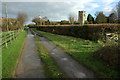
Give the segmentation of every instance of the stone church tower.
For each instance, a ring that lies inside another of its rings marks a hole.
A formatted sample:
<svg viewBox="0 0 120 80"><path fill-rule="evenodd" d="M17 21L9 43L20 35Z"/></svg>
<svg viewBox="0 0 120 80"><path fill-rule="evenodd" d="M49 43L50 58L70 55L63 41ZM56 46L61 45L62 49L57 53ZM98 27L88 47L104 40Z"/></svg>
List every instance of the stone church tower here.
<svg viewBox="0 0 120 80"><path fill-rule="evenodd" d="M78 14L78 21L80 24L84 24L85 22L86 16L86 12L84 11L79 11Z"/></svg>

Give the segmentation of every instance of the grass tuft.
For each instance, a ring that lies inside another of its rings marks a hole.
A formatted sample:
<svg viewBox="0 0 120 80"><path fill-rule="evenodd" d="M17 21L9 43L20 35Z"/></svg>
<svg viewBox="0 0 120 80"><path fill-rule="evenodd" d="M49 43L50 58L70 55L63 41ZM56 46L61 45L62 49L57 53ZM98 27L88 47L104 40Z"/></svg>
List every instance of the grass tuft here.
<svg viewBox="0 0 120 80"><path fill-rule="evenodd" d="M65 76L64 75L60 70L58 66L56 65L54 61L49 55L43 44L39 41L41 40L36 39L37 51L38 49L39 54L44 66L44 70L47 77L50 78L64 78Z"/></svg>

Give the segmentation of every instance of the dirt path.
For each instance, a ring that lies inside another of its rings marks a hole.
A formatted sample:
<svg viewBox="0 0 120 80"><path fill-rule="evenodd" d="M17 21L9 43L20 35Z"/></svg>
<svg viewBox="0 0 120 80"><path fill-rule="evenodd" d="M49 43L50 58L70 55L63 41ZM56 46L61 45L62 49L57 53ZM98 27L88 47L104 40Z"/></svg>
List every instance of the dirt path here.
<svg viewBox="0 0 120 80"><path fill-rule="evenodd" d="M39 38L44 45L48 51L49 53L60 67L62 70L63 71L64 71L69 78L94 78L94 76L93 72L92 72L86 68L82 65L80 64L72 58L66 53L61 49L60 50L59 46L57 46L43 37L39 37Z"/></svg>
<svg viewBox="0 0 120 80"><path fill-rule="evenodd" d="M45 78L43 68L41 64L41 60L40 60L39 56L35 47L34 38L34 34L33 36L29 30L28 32L27 39L23 50L22 53L21 57L16 70L15 77L18 78Z"/></svg>

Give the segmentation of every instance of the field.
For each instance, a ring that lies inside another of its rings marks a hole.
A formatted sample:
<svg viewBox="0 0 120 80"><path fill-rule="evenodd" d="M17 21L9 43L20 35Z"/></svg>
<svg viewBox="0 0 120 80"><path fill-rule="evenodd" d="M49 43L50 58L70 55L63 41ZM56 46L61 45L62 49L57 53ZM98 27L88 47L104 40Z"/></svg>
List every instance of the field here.
<svg viewBox="0 0 120 80"><path fill-rule="evenodd" d="M64 49L64 51L70 55L80 63L84 65L93 71L95 72L93 73L95 73L97 77L104 78L114 78L118 77L118 73L117 70L114 69L109 67L108 65L98 58L94 56L94 53L102 47L102 44L99 44L91 41L78 38L66 36L53 34L40 31L36 31L39 33L43 36L50 40L54 43L58 45L62 48Z"/></svg>
<svg viewBox="0 0 120 80"><path fill-rule="evenodd" d="M20 55L20 53L24 44L24 41L26 37L27 33L26 31L21 31L18 36L17 39L7 46L7 48L4 48L2 51L2 78L12 78L15 70L18 59L18 58Z"/></svg>

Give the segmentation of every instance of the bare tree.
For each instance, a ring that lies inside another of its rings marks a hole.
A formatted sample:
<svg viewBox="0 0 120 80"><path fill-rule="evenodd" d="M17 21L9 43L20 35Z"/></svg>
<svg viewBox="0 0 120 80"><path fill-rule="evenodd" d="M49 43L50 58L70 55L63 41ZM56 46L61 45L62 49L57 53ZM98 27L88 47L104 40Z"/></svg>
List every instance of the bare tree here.
<svg viewBox="0 0 120 80"><path fill-rule="evenodd" d="M40 25L41 23L41 19L38 17L34 17L32 20L32 22L36 23L36 25Z"/></svg>
<svg viewBox="0 0 120 80"><path fill-rule="evenodd" d="M70 23L73 24L74 24L75 19L74 21L74 15L73 17L70 13L68 17Z"/></svg>
<svg viewBox="0 0 120 80"><path fill-rule="evenodd" d="M42 18L42 25L46 25L45 22L49 20L48 19L46 16Z"/></svg>
<svg viewBox="0 0 120 80"><path fill-rule="evenodd" d="M118 19L118 23L120 23L120 0L117 5L117 11Z"/></svg>
<svg viewBox="0 0 120 80"><path fill-rule="evenodd" d="M21 12L19 14L18 12L17 21L19 21L21 26L23 26L27 19L27 15L25 13Z"/></svg>

